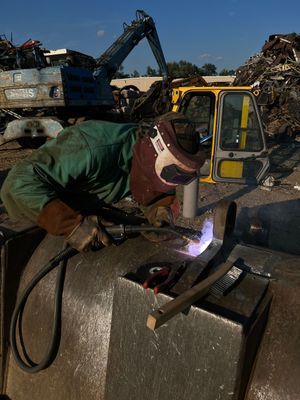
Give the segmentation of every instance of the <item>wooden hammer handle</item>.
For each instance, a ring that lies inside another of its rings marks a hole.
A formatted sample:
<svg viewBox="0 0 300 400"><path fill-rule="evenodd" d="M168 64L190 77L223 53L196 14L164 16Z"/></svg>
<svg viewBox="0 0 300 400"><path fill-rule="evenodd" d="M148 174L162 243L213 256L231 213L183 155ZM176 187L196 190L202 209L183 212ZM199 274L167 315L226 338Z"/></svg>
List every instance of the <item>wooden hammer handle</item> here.
<svg viewBox="0 0 300 400"><path fill-rule="evenodd" d="M205 279L196 285L186 291L160 308L154 311L148 315L147 323L147 327L152 330L154 330L161 326L175 315L185 310L202 297L207 294L211 286L217 281L221 278L233 267L234 263L231 261L226 261L225 263L221 264L219 268Z"/></svg>

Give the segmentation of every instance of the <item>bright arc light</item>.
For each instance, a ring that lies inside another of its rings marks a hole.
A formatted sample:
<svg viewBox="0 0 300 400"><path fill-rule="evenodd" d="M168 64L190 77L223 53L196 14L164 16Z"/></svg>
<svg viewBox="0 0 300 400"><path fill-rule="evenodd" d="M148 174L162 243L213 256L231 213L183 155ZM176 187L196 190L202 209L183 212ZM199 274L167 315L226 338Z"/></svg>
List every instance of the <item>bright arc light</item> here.
<svg viewBox="0 0 300 400"><path fill-rule="evenodd" d="M188 254L195 257L201 254L208 246L211 242L213 238L213 220L210 218L205 219L205 220L203 224L203 229L202 227L199 243L190 243L187 247Z"/></svg>

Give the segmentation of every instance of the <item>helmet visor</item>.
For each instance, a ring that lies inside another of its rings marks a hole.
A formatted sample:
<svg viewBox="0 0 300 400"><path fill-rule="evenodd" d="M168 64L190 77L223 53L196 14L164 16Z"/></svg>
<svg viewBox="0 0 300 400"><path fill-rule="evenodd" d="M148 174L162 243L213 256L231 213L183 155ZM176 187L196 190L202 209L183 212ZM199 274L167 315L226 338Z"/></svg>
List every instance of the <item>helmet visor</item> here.
<svg viewBox="0 0 300 400"><path fill-rule="evenodd" d="M172 165L165 166L162 170L160 174L160 177L170 184L179 185L186 185L190 183L198 177L198 175L196 171L192 171L192 172L185 171L173 163Z"/></svg>

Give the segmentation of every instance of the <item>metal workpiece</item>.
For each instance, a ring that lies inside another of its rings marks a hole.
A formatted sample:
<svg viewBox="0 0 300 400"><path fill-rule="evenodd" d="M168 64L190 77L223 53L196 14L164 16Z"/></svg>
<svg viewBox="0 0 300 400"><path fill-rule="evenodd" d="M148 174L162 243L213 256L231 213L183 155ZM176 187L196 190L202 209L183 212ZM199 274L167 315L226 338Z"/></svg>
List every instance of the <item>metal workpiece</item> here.
<svg viewBox="0 0 300 400"><path fill-rule="evenodd" d="M165 323L176 314L183 311L208 293L212 285L225 276L230 270L234 266L234 262L228 261L227 257L232 245L231 240L235 225L236 209L236 203L225 200L221 200L216 208L213 226L213 237L211 242L207 249L194 260L187 268L176 288L174 292L180 295L168 303L150 313L147 320L147 325L150 329L155 330ZM199 280L203 271L205 274L199 282ZM184 291L182 287L188 283Z"/></svg>
<svg viewBox="0 0 300 400"><path fill-rule="evenodd" d="M246 400L275 400L296 399L300 398L300 383L299 379L300 373L300 317L299 313L300 305L299 293L300 283L300 257L255 246L248 246L239 244L234 249L229 258L233 259L237 256L241 257L257 276L267 276L270 280L270 292L273 297L267 325L256 360L255 367L252 374L251 384L249 384Z"/></svg>
<svg viewBox="0 0 300 400"><path fill-rule="evenodd" d="M42 240L46 233L39 228L30 224L11 223L9 222L1 224L0 229L0 256L0 316L1 320L0 339L0 393L3 393L5 378L7 374L6 369L9 353L8 342L9 328L11 317L16 299L16 294L17 290L23 270L26 266L31 255Z"/></svg>
<svg viewBox="0 0 300 400"><path fill-rule="evenodd" d="M215 211L213 229L213 237L220 240L224 241L232 235L234 230L235 225L236 213L237 207L235 202L226 200L220 200L218 203Z"/></svg>
<svg viewBox="0 0 300 400"><path fill-rule="evenodd" d="M300 255L300 243L299 239L300 235L299 197L292 200L288 200L268 203L263 205L253 205L253 207L241 207L236 225L236 232L240 242L244 242L248 244L259 246L265 250L268 249L275 254L279 251L288 254ZM291 157L290 153L287 157Z"/></svg>
<svg viewBox="0 0 300 400"><path fill-rule="evenodd" d="M2 395L11 400L113 400L117 399L144 400L217 400L275 400L298 399L300 391L299 301L300 273L300 257L240 243L225 247L222 240L214 238L210 246L197 258L180 251L177 241L153 243L140 236L100 250L76 255L68 261L62 303L62 326L58 353L53 363L46 369L35 374L28 374L18 367L11 354L7 334L9 321L17 294L22 292L34 275L63 248L63 239L45 233L36 227L15 228L7 226L0 228L3 233L1 255L1 359ZM54 269L35 287L28 300L23 316L23 338L29 355L37 364L44 355L48 345L53 321L53 304L56 273ZM194 284L194 279L208 268L213 273L218 267L227 262L235 266L230 271L233 285L224 292L210 290L205 296L174 316L154 332L146 326L147 317L153 309L160 309ZM182 263L186 266L178 284L155 295L153 288L144 289L143 283L150 266L178 265ZM191 281L186 274L189 270L192 276Z"/></svg>
<svg viewBox="0 0 300 400"><path fill-rule="evenodd" d="M273 296L271 310L266 331L261 344L252 378L252 382L246 400L253 400L262 399L267 400L296 399L300 398L300 384L299 380L300 374L300 318L299 314L300 304L299 292L300 278L299 270L300 264L299 256L284 263L277 263L275 272L277 279L271 283L271 289Z"/></svg>
<svg viewBox="0 0 300 400"><path fill-rule="evenodd" d="M145 323L149 309L160 307L171 299L169 295L159 294L155 296L151 290L145 290L138 283L123 277L118 278L115 290L112 321L105 400L123 399L140 400L171 400L187 399L191 400L242 399L248 379L256 349L259 343L266 317L270 298L266 296L268 281L264 278L254 279L248 276L239 287L228 296L227 305L221 300L216 300L212 303L209 299L191 307L186 314L179 313L156 331L149 330ZM245 302L239 302L241 297Z"/></svg>
<svg viewBox="0 0 300 400"><path fill-rule="evenodd" d="M195 179L195 180L190 183L191 184L185 185L183 187L183 209L182 211L183 217L188 218L195 218L197 215L198 206L198 202L199 196L198 197L199 187L199 179Z"/></svg>
<svg viewBox="0 0 300 400"><path fill-rule="evenodd" d="M210 242L203 252L193 258L189 263L186 271L182 278L173 289L174 293L179 294L186 290L194 285L204 271L208 268L214 268L220 263L226 260L233 246L233 233L235 224L236 210L236 203L225 200L221 200L216 208L213 221L213 228L212 237Z"/></svg>
<svg viewBox="0 0 300 400"><path fill-rule="evenodd" d="M7 363L4 393L14 400L38 400L43 399L52 400L81 399L104 400L105 380L106 376L111 324L111 315L115 281L117 277L125 274L158 253L158 259L175 261L178 257L177 253L171 248L152 243L141 237L127 241L118 246L112 246L98 251L79 254L69 260L65 280L62 304L62 328L59 352L53 364L47 369L36 374L29 374L18 368L11 354ZM24 341L30 357L37 363L44 355L48 344L52 326L54 290L57 272L53 270L38 284L29 297L23 316L23 329ZM19 289L20 294L31 279L40 269L44 265L62 249L63 243L62 238L47 235L34 253L24 271Z"/></svg>

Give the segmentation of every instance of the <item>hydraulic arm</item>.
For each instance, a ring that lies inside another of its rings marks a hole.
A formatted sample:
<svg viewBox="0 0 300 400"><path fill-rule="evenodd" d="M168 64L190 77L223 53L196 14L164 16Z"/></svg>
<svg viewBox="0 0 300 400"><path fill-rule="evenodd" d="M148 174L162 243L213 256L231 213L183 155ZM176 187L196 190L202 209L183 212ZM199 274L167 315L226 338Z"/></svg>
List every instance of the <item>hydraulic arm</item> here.
<svg viewBox="0 0 300 400"><path fill-rule="evenodd" d="M136 19L130 25L124 24L124 33L96 60L97 66L94 73L96 77L104 78L110 81L124 60L132 50L142 39L146 37L160 69L161 73L164 78L168 78L168 68L163 53L153 19L142 10L136 10Z"/></svg>

